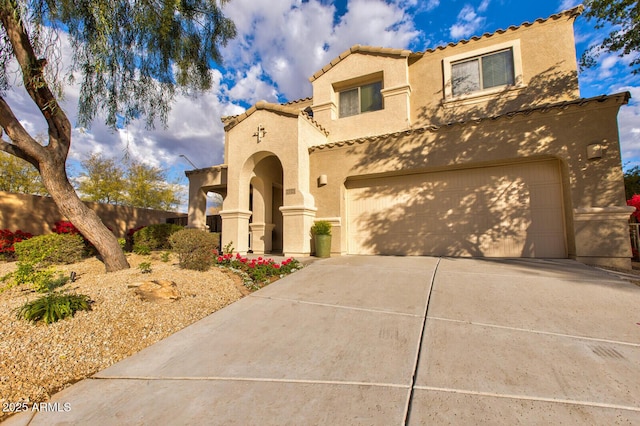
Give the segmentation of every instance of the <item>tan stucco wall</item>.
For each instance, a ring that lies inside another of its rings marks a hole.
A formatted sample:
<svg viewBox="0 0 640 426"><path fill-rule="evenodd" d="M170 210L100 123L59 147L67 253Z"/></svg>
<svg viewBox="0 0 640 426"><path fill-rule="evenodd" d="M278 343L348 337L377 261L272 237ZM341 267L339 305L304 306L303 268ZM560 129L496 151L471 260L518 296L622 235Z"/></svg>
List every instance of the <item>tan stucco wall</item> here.
<svg viewBox="0 0 640 426"><path fill-rule="evenodd" d="M407 57L401 56L388 57L376 54L362 53L353 53L332 67L330 71L313 81L314 119L329 131L329 140L334 141L386 133L410 127L409 112L409 80L407 62ZM373 74L381 75L383 79L383 99L384 109L339 119L338 108L339 90L359 86L361 78L366 77Z"/></svg>
<svg viewBox="0 0 640 426"><path fill-rule="evenodd" d="M51 233L56 221L67 220L61 215L52 198L4 192L0 192L0 229L21 230L37 235ZM154 210L87 202L87 206L96 212L106 226L110 228L118 238L124 237L129 229L144 225L160 223L165 223L166 219L184 216L184 214Z"/></svg>
<svg viewBox="0 0 640 426"><path fill-rule="evenodd" d="M564 206L568 248L570 256L591 263L599 263L602 257L619 258L628 261L629 256L628 231L624 228L625 202L616 119L622 96L603 102L594 101L582 106L577 105L464 124L398 134L369 140L335 144L327 147L313 149L311 155L311 175L327 174L327 186L311 188L318 208L317 217L341 217L345 222L345 183L347 179L445 170L470 167L478 167L554 157L560 161L564 186ZM607 147L601 159L587 160L587 145L600 143ZM613 209L612 215L600 212L602 208ZM598 244L587 243L588 239L597 236Z"/></svg>
<svg viewBox="0 0 640 426"><path fill-rule="evenodd" d="M411 90L411 112L414 127L419 128L428 125L464 121L471 118L500 115L506 112L529 108L533 106L577 99L579 94L575 45L573 31L573 22L575 17L564 16L528 26L522 25L516 29L488 36L425 53L421 56L415 57L409 68ZM446 58L472 52L493 50L495 45L507 43L519 39L522 77L522 86L517 88L506 88L497 95L473 97L459 101L443 102L444 96L443 66Z"/></svg>
<svg viewBox="0 0 640 426"><path fill-rule="evenodd" d="M354 139L432 125L464 121L473 118L498 115L543 104L579 99L576 55L573 31L574 15L567 13L529 25L524 25L422 53L405 54L381 49L381 54L357 50L333 61L326 71L312 81L314 119L329 131L328 142ZM486 94L479 94L458 98L445 98L445 87L447 83L444 78L447 58L488 53L495 50L497 45L510 45L516 42L518 48L514 50L515 61L519 64L516 71L516 85ZM338 94L343 87L358 86L358 81L372 75L382 75L384 106L382 110L342 118L338 116Z"/></svg>

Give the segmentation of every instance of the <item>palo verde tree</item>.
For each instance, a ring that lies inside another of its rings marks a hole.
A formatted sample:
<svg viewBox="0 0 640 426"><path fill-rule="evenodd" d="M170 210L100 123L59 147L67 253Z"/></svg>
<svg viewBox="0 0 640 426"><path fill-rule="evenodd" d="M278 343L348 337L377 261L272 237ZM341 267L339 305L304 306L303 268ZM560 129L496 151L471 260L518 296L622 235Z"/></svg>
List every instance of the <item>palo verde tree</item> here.
<svg viewBox="0 0 640 426"><path fill-rule="evenodd" d="M59 208L94 245L102 257L107 271L114 271L130 267L114 236L102 223L95 213L82 203L68 179L65 166L71 143L71 123L58 102L59 93L55 89L65 76L56 72L56 38L69 37L74 60L67 75L79 80L80 87L78 124L85 127L100 113L113 128L119 119L126 123L144 116L150 126L157 118L166 123L167 114L176 90L191 92L209 88L211 84L210 64L221 60L218 47L235 36L235 26L219 9L227 0L97 0L78 2L70 0L0 0L0 85L0 125L9 140L0 139L0 149L29 162L39 171L44 185ZM38 143L22 125L7 101L5 92L13 88L9 72L15 62L22 77L21 82L46 122L48 139L45 144Z"/></svg>
<svg viewBox="0 0 640 426"><path fill-rule="evenodd" d="M595 29L601 29L611 25L610 32L600 45L593 46L586 51L581 58L580 65L584 68L595 66L597 57L602 51L616 52L621 56L640 52L640 2L636 0L585 0L586 10L584 16L589 19L595 19ZM636 56L629 64L633 68L632 73L636 74L640 73L640 56Z"/></svg>

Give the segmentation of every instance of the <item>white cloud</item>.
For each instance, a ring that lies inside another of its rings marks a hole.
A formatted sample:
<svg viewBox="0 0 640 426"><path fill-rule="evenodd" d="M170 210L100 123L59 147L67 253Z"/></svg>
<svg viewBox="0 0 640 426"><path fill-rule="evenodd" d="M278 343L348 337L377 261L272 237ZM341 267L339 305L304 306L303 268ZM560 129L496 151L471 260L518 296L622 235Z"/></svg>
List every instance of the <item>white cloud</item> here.
<svg viewBox="0 0 640 426"><path fill-rule="evenodd" d="M490 0L483 0L477 9L478 12L483 13L487 10L490 3Z"/></svg>
<svg viewBox="0 0 640 426"><path fill-rule="evenodd" d="M562 0L560 3L559 7L559 11L562 11L571 9L579 5L584 2L581 0Z"/></svg>
<svg viewBox="0 0 640 426"><path fill-rule="evenodd" d="M225 12L236 24L239 36L224 49L225 63L248 75L256 63L261 63L263 73L277 88L277 92L289 100L309 96L312 90L307 78L353 44L376 45L405 48L419 33L405 10L414 3L409 2L397 3L378 0L349 0L346 14L335 20L336 8L331 4L324 4L317 0L302 2L298 0L235 0L225 6ZM253 94L265 88L248 84L236 91L232 87L229 93L232 97L249 103L266 95Z"/></svg>
<svg viewBox="0 0 640 426"><path fill-rule="evenodd" d="M432 10L436 8L440 5L440 0L429 0L424 8L428 11Z"/></svg>
<svg viewBox="0 0 640 426"><path fill-rule="evenodd" d="M458 15L457 22L450 27L450 36L456 40L468 37L477 33L485 21L484 17L478 15L473 7L469 5L465 5ZM482 7L485 3L484 1L480 6Z"/></svg>
<svg viewBox="0 0 640 426"><path fill-rule="evenodd" d="M619 133L622 156L623 160L630 163L630 166L640 165L640 102L636 102L622 107L618 115ZM636 86L635 92L640 94L640 88Z"/></svg>
<svg viewBox="0 0 640 426"><path fill-rule="evenodd" d="M266 77L263 72L262 66L259 63L252 66L247 70L243 72L239 71L235 74L235 85L226 93L234 99L239 99L252 104L262 100L273 102L277 102L278 94L276 88L265 81Z"/></svg>

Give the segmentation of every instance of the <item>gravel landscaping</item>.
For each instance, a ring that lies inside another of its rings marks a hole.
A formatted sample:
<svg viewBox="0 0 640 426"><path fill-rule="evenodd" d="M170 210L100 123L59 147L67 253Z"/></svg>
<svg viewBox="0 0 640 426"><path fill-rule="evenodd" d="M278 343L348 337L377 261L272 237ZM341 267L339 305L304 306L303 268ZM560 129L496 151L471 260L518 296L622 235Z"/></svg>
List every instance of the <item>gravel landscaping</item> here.
<svg viewBox="0 0 640 426"><path fill-rule="evenodd" d="M127 256L132 269L106 274L102 263L94 257L72 265L60 265L55 268L68 276L73 270L77 277L75 282L67 284L62 288L90 296L93 302L91 311L79 312L72 318L47 325L41 323L35 324L16 318L15 309L41 295L24 288L15 287L0 293L0 404L24 402L31 403L46 401L52 394L129 356L243 297L247 292L235 275L216 268L203 272L179 269L175 258L171 257L168 262L163 262L160 255L142 256L132 254ZM179 296L177 300L146 301L136 294L134 286L150 280L168 280L176 283ZM0 262L0 278L16 268L15 262ZM151 263L152 273L142 273L138 267L142 261ZM0 421L10 414L2 412Z"/></svg>

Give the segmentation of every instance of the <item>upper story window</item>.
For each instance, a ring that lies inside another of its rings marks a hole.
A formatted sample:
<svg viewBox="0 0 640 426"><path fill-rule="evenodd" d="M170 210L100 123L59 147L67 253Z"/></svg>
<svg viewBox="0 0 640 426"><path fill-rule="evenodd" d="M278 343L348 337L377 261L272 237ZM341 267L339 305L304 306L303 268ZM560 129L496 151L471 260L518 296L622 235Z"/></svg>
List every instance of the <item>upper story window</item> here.
<svg viewBox="0 0 640 426"><path fill-rule="evenodd" d="M513 57L513 53L512 49L507 49L502 51L485 55L471 59L458 62L451 64L451 83L453 96L458 96L500 86L514 85L515 78L514 74Z"/></svg>
<svg viewBox="0 0 640 426"><path fill-rule="evenodd" d="M443 62L445 82L445 99L449 100L495 94L510 86L522 86L522 67L520 53L520 40L513 40L507 42L445 58Z"/></svg>
<svg viewBox="0 0 640 426"><path fill-rule="evenodd" d="M345 90L339 92L339 114L340 118L356 115L361 113L379 110L383 109L383 101L381 92L382 88L382 82L378 81L372 83Z"/></svg>

